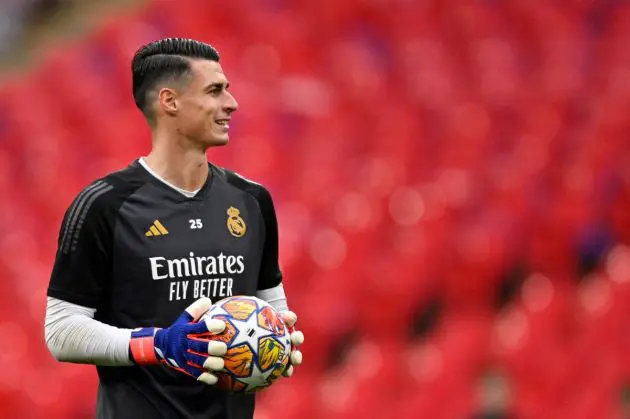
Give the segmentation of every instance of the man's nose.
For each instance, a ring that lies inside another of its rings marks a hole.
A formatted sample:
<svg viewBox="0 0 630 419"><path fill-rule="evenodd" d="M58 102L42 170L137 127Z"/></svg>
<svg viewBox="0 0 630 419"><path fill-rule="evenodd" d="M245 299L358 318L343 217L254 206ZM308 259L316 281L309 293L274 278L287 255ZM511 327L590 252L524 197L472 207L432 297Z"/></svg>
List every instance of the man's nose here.
<svg viewBox="0 0 630 419"><path fill-rule="evenodd" d="M237 110L239 105L238 104L238 103L234 97L231 93L228 93L228 98L224 106L224 110L229 113L231 113Z"/></svg>

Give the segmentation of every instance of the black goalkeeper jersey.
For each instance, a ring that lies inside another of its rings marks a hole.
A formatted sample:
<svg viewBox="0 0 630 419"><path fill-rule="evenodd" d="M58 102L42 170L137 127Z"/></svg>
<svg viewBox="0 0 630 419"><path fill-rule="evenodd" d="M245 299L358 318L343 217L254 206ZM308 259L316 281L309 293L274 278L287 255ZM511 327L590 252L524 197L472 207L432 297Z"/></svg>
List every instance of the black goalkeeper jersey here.
<svg viewBox="0 0 630 419"><path fill-rule="evenodd" d="M91 184L79 194L65 214L59 237L57 254L48 290L48 296L96 309L96 320L122 328L167 327L196 299L206 296L214 301L233 295L255 295L256 291L277 286L282 279L278 264L278 238L276 217L271 197L265 188L225 169L209 164L210 175L201 190L192 198L187 198L152 175L136 161L125 169L111 174ZM99 378L97 417L102 419L187 418L252 418L254 409L254 396L223 392L198 382L192 378L162 366L132 366L128 367L97 367Z"/></svg>

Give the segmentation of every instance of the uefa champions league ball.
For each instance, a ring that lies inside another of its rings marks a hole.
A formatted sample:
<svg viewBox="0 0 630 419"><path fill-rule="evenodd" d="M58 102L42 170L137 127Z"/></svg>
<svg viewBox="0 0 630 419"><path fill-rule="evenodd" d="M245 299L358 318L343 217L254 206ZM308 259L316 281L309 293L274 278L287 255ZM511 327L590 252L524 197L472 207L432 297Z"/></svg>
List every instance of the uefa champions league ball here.
<svg viewBox="0 0 630 419"><path fill-rule="evenodd" d="M217 335L208 336L209 339L225 342L228 348L225 357L225 369L217 374L219 380L216 386L222 389L235 392L255 392L270 386L282 373L288 367L291 348L291 344L288 329L278 313L270 304L256 297L244 296L234 296L218 301L204 316L225 321L226 325L225 331Z"/></svg>

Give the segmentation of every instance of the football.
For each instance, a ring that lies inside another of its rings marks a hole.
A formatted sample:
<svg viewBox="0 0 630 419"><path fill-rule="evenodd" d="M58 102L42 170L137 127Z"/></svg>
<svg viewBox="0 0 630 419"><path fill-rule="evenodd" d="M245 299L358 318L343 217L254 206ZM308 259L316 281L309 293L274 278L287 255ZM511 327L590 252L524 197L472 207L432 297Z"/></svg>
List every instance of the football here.
<svg viewBox="0 0 630 419"><path fill-rule="evenodd" d="M234 296L218 301L204 316L226 321L226 330L218 335L213 335L209 338L225 342L228 348L225 358L225 366L223 371L217 374L219 380L216 387L233 392L255 392L270 386L282 373L288 366L291 347L289 331L277 311L268 303L255 297L245 296Z"/></svg>

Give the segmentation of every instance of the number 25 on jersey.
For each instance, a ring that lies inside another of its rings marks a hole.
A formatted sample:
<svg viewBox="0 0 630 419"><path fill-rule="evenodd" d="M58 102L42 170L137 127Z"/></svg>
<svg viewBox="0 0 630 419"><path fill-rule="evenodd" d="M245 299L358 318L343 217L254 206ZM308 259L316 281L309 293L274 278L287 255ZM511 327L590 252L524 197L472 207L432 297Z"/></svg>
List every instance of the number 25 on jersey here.
<svg viewBox="0 0 630 419"><path fill-rule="evenodd" d="M190 229L201 229L203 226L201 219L190 219L189 221L190 225Z"/></svg>

